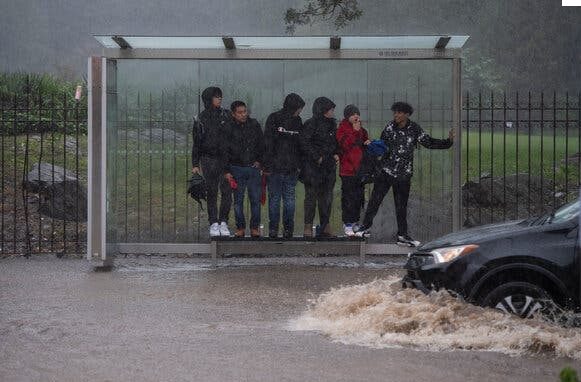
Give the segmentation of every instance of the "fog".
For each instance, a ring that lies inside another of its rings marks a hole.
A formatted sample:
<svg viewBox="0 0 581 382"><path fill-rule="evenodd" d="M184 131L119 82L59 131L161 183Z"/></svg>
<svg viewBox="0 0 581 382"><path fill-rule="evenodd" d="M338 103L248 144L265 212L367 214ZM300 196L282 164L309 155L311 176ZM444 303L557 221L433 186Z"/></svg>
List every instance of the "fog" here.
<svg viewBox="0 0 581 382"><path fill-rule="evenodd" d="M359 4L364 16L339 31L335 30L332 23L324 21L297 28L296 35L333 35L467 34L471 36L466 46L464 66L464 89L507 90L549 90L577 92L581 86L581 7L562 7L560 0L524 1L501 1L451 0L429 1L413 0L404 2L360 0ZM262 0L202 2L198 1L170 0L163 2L132 0L120 2L109 0L88 1L54 0L49 2L41 0L28 0L24 2L0 0L1 52L0 65L1 71L51 72L71 79L85 75L87 56L101 53L100 45L93 39L92 34L185 35L285 35L284 13L287 7L302 7L303 1L274 2Z"/></svg>

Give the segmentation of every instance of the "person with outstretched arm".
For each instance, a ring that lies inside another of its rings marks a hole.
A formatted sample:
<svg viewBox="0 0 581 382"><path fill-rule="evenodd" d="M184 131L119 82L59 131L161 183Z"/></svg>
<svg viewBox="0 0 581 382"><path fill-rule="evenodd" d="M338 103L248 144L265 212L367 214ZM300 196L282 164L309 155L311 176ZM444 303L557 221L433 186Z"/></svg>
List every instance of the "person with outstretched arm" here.
<svg viewBox="0 0 581 382"><path fill-rule="evenodd" d="M397 235L397 245L415 247L420 245L419 241L415 240L409 235L407 221L407 205L413 173L413 161L415 148L420 144L429 149L447 149L452 146L454 138L454 130L450 131L447 139L437 139L430 136L416 123L409 119L413 112L412 106L404 102L397 102L392 105L393 120L386 125L381 135L381 139L386 143L388 151L383 160L381 174L376 177L373 189L362 224L355 234L359 236L367 236L380 206L389 189L393 188L394 200L398 230Z"/></svg>

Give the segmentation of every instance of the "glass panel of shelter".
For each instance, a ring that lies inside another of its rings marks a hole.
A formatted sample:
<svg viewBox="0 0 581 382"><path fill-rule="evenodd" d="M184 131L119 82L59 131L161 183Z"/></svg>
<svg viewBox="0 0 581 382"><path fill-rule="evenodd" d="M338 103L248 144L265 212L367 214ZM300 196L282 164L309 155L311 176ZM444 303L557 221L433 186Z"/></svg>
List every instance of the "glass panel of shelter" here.
<svg viewBox="0 0 581 382"><path fill-rule="evenodd" d="M115 96L108 91L108 129L107 184L108 196L107 242L131 242L186 243L207 241L208 228L206 211L186 195L186 182L191 173L192 120L201 109L200 93L206 86L220 86L224 94L223 107L228 108L232 101L239 99L247 103L251 113L263 126L268 115L281 107L286 94L294 91L304 98L306 105L301 115L304 121L312 116L312 103L316 97L325 96L337 103L335 114L338 120L342 119L344 106L352 102L360 108L364 124L372 138L379 138L382 129L391 118L390 107L394 100L407 100L417 110L412 117L436 138L446 137L451 122L451 60L416 61L410 60L178 60L120 60L116 68ZM452 230L451 216L452 150L440 152L419 149L416 153L415 172L409 206L410 228L417 238L423 241ZM395 225L392 196L388 195L376 220L374 242L392 242ZM340 181L337 177L333 206L332 225L336 233L341 232ZM303 185L298 183L294 234L303 233ZM262 224L268 228L268 213L266 205L262 209ZM233 212L230 213L230 226L234 223ZM372 187L368 186L368 196Z"/></svg>

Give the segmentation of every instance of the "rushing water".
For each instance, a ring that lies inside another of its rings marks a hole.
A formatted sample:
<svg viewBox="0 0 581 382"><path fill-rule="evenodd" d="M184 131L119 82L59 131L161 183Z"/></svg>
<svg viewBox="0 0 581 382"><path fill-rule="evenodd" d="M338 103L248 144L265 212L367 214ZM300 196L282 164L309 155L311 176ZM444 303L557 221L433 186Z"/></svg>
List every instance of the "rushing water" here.
<svg viewBox="0 0 581 382"><path fill-rule="evenodd" d="M447 350L489 350L513 355L536 354L581 359L581 328L566 328L538 319L523 320L492 309L478 307L464 302L445 292L434 292L428 295L413 289L402 289L400 279L393 277L385 280L377 280L370 283L334 289L323 294L311 302L310 308L298 319L291 322L290 327L296 330L314 330L319 331L342 343L355 344L379 348L384 347L411 347L424 350L440 351Z"/></svg>
<svg viewBox="0 0 581 382"><path fill-rule="evenodd" d="M563 329L541 322L523 321L469 305L443 294L429 296L399 287L404 258L370 258L365 268L357 267L357 258L338 257L264 258L231 258L220 260L218 268L213 268L208 258L131 257L118 259L112 272L94 273L84 260L40 256L29 259L0 259L0 381L204 381L306 381L361 382L400 381L540 381L556 380L560 368L570 365L580 370L578 329ZM305 330L289 330L289 319L294 329L320 330L328 336ZM477 350L496 350L519 356L508 358L505 354Z"/></svg>

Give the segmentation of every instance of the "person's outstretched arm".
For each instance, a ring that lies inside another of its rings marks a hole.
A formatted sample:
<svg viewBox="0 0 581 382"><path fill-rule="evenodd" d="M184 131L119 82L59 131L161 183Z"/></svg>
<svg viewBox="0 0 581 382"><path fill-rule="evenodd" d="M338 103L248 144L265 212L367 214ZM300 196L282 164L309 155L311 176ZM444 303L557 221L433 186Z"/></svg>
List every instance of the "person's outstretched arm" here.
<svg viewBox="0 0 581 382"><path fill-rule="evenodd" d="M423 146L429 149L447 149L451 147L453 143L454 135L454 131L452 128L449 132L449 135L447 139L438 139L432 137L428 134L417 124L417 128L419 129L418 142Z"/></svg>

